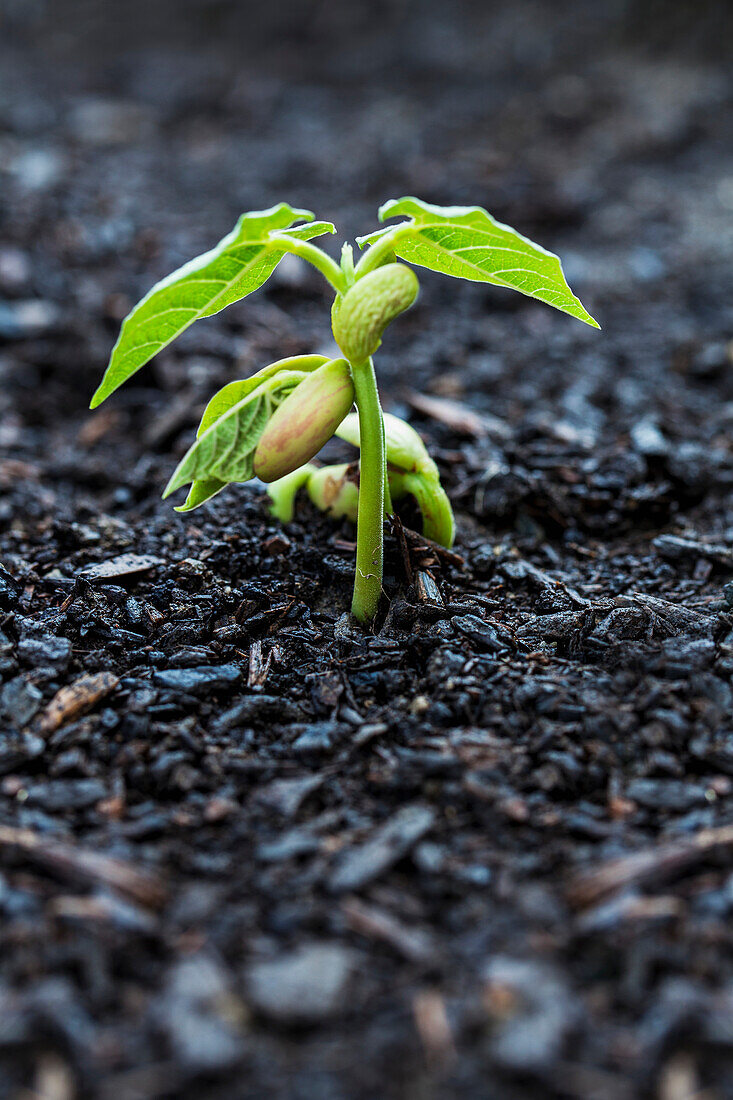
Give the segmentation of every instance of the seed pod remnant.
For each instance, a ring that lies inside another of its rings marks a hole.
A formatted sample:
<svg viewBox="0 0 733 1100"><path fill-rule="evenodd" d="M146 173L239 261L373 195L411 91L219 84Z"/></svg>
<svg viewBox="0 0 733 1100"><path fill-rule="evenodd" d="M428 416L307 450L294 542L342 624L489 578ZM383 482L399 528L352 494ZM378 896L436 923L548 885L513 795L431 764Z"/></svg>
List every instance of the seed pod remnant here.
<svg viewBox="0 0 733 1100"><path fill-rule="evenodd" d="M274 412L259 441L254 458L254 473L264 482L275 481L308 462L328 441L351 408L354 398L354 388L348 364L343 358L327 362L302 381Z"/></svg>
<svg viewBox="0 0 733 1100"><path fill-rule="evenodd" d="M411 268L399 263L388 263L363 276L342 296L337 297L332 310L332 328L336 342L346 357L352 362L361 362L373 355L380 345L383 333L389 323L411 306L417 297L419 286L417 278Z"/></svg>
<svg viewBox="0 0 733 1100"><path fill-rule="evenodd" d="M327 512L334 518L346 518L356 523L358 512L358 497L359 493L357 479L353 475L355 467L348 464L342 464L322 467L314 471L307 480L308 494L315 505L322 511Z"/></svg>

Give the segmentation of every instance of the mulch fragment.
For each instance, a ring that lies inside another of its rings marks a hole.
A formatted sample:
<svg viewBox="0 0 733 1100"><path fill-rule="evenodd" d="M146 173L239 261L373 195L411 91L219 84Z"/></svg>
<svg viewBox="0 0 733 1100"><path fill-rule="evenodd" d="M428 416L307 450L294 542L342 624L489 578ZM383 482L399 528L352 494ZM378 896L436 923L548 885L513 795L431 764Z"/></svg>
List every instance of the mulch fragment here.
<svg viewBox="0 0 733 1100"><path fill-rule="evenodd" d="M113 692L119 685L119 677L109 671L83 675L68 686L60 689L38 717L36 721L36 731L45 736L49 735L62 726L88 712L99 702Z"/></svg>

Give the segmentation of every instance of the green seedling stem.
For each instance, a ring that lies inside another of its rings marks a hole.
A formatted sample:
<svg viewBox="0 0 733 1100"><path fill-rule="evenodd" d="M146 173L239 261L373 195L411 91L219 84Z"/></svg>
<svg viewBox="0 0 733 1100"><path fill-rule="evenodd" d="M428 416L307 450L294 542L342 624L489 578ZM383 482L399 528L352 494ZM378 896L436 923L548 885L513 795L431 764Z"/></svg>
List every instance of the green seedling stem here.
<svg viewBox="0 0 733 1100"><path fill-rule="evenodd" d="M356 570L352 603L352 614L359 622L367 623L372 621L376 613L381 593L383 570L383 519L385 512L385 499L389 492L386 471L385 440L382 413L372 358L351 364L361 436L360 480L357 531ZM388 510L392 511L390 498Z"/></svg>

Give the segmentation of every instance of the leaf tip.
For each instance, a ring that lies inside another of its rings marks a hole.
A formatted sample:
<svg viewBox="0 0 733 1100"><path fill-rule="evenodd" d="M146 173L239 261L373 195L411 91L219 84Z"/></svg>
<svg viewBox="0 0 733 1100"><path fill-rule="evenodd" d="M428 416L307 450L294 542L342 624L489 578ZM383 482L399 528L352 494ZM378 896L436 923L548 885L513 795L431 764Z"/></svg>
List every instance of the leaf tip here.
<svg viewBox="0 0 733 1100"><path fill-rule="evenodd" d="M178 489L187 483L186 480L181 480L181 478L178 470L176 470L166 486L162 494L162 499L166 499Z"/></svg>
<svg viewBox="0 0 733 1100"><path fill-rule="evenodd" d="M104 401L117 389L119 384L112 383L109 374L109 366L92 396L89 407L92 410L98 407Z"/></svg>
<svg viewBox="0 0 733 1100"><path fill-rule="evenodd" d="M601 326L593 316L582 306L582 314L578 314L579 319L588 325L600 331L601 330Z"/></svg>
<svg viewBox="0 0 733 1100"><path fill-rule="evenodd" d="M390 216L390 210L401 200L391 199L383 203L378 210L378 219L381 223L388 217Z"/></svg>

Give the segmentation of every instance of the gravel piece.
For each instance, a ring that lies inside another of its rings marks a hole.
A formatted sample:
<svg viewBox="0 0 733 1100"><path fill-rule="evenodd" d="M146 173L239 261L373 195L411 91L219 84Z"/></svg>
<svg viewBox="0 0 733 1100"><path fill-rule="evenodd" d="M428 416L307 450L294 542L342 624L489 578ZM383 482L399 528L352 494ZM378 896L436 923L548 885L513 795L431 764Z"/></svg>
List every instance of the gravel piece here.
<svg viewBox="0 0 733 1100"><path fill-rule="evenodd" d="M339 944L323 942L304 945L296 950L271 960L256 962L249 966L246 973L246 986L249 1003L254 1011L278 1023L286 1025L314 1025L343 1014L348 1010L350 1000L349 989L354 973L356 960L353 952Z"/></svg>
<svg viewBox="0 0 733 1100"><path fill-rule="evenodd" d="M405 807L379 828L362 844L348 850L338 862L328 881L329 890L336 893L359 889L378 878L392 866L407 855L413 846L429 832L435 821L435 812L426 806L414 805Z"/></svg>
<svg viewBox="0 0 733 1100"><path fill-rule="evenodd" d="M226 664L218 666L210 666L157 671L153 677L153 681L156 685L170 690L200 694L222 690L230 689L238 684L242 678L242 673L239 667L233 664Z"/></svg>

